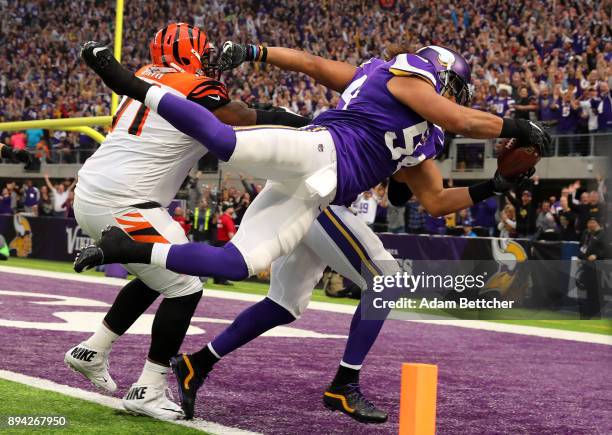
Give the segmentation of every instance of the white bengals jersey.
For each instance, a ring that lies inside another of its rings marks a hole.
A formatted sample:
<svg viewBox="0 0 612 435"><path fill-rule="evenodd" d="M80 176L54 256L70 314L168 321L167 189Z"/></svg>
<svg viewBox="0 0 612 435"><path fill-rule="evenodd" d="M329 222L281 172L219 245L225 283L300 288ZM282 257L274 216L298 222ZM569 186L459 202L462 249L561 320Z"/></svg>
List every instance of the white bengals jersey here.
<svg viewBox="0 0 612 435"><path fill-rule="evenodd" d="M166 207L174 197L190 170L207 151L203 145L177 130L156 113L151 111L144 104L124 96L113 119L111 131L99 148L85 163L79 172L76 193L82 198L95 204L117 206L129 206L146 202L155 202ZM211 110L221 107L229 102L227 90L222 83L204 76L180 72L170 68L147 65L137 72L137 76L196 102Z"/></svg>

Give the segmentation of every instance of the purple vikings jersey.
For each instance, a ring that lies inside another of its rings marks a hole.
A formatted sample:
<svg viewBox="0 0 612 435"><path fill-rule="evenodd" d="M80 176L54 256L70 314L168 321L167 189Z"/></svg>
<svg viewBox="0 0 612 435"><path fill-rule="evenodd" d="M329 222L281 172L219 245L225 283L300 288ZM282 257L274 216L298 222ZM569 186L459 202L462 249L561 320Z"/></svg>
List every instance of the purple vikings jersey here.
<svg viewBox="0 0 612 435"><path fill-rule="evenodd" d="M402 167L416 165L427 159L434 158L443 148L444 137L441 128L426 120L394 97L387 89L387 83L392 77L414 75L422 78L433 84L439 93L440 85L433 65L426 59L414 54L400 54L387 63L375 57L361 65L350 83L344 91L337 108L326 111L313 120L313 124L327 127L333 138L337 155L337 190L333 204L344 205L349 204L360 193L374 186L391 175Z"/></svg>

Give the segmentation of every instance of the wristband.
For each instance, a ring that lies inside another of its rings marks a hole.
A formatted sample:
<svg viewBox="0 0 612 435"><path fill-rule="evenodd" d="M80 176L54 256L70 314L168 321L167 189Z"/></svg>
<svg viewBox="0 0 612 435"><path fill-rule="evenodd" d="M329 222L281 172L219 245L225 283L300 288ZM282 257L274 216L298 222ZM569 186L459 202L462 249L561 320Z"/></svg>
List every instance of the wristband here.
<svg viewBox="0 0 612 435"><path fill-rule="evenodd" d="M267 47L262 45L258 45L248 44L247 46L246 59L247 61L258 62L266 62L267 56Z"/></svg>
<svg viewBox="0 0 612 435"><path fill-rule="evenodd" d="M519 126L516 120L511 118L503 118L503 124L501 132L499 136L501 138L517 138L522 135L522 131Z"/></svg>
<svg viewBox="0 0 612 435"><path fill-rule="evenodd" d="M495 192L493 179L469 186L468 191L474 205L475 204L485 200L494 195L495 195Z"/></svg>
<svg viewBox="0 0 612 435"><path fill-rule="evenodd" d="M413 194L409 187L405 183L396 181L393 177L390 177L388 187L388 197L389 201L393 206L398 207L405 206L410 199L413 195Z"/></svg>

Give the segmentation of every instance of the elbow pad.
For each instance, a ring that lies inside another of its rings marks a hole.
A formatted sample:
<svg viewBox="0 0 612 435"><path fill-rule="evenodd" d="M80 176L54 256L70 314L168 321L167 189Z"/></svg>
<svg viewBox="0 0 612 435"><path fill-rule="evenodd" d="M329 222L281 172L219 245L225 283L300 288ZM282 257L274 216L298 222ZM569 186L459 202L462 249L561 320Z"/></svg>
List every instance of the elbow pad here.
<svg viewBox="0 0 612 435"><path fill-rule="evenodd" d="M392 177L389 178L388 193L388 199L391 204L396 207L404 206L409 201L413 194L409 187L404 183L399 182L395 181Z"/></svg>

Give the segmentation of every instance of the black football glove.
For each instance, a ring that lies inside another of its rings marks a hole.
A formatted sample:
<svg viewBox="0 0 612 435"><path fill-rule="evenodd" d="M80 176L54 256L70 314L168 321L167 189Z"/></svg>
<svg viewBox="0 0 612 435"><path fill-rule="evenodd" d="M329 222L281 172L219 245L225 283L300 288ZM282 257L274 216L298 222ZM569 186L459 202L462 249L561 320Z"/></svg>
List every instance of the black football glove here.
<svg viewBox="0 0 612 435"><path fill-rule="evenodd" d="M538 147L540 155L543 156L549 155L548 152L551 147L552 139L546 128L540 122L521 119L515 119L517 131L518 146L526 146L533 145Z"/></svg>
<svg viewBox="0 0 612 435"><path fill-rule="evenodd" d="M27 151L22 149L16 150L9 146L5 145L1 149L1 157L9 160L14 163L21 163L30 164L32 160L31 154Z"/></svg>
<svg viewBox="0 0 612 435"><path fill-rule="evenodd" d="M96 74L100 76L106 85L119 95L125 95L144 103L147 91L152 85L138 78L130 71L118 62L114 57L110 49L100 42L90 41L82 45L80 55L85 62Z"/></svg>
<svg viewBox="0 0 612 435"><path fill-rule="evenodd" d="M493 180L494 192L497 194L502 194L511 190L520 191L529 190L532 186L531 178L535 173L535 168L532 167L525 172L510 178L505 177L497 170L492 180Z"/></svg>
<svg viewBox="0 0 612 435"><path fill-rule="evenodd" d="M239 44L231 41L227 41L223 44L221 53L218 60L218 68L220 72L230 70L240 66L243 62L247 61L249 46L245 44Z"/></svg>

